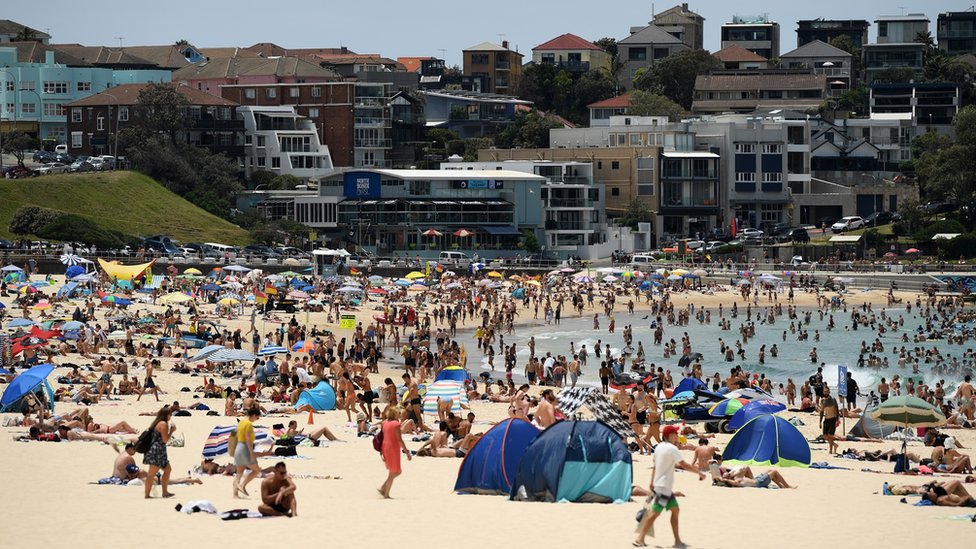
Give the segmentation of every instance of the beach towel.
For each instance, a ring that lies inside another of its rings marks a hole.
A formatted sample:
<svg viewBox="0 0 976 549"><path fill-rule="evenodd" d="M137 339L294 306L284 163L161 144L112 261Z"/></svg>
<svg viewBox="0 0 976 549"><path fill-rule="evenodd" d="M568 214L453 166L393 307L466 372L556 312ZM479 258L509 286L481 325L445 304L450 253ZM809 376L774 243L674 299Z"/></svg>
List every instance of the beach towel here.
<svg viewBox="0 0 976 549"><path fill-rule="evenodd" d="M826 462L818 462L809 464L809 468L818 469L827 469L846 470L850 470L849 468L845 467L831 465Z"/></svg>
<svg viewBox="0 0 976 549"><path fill-rule="evenodd" d="M205 500L189 501L185 504L177 504L174 510L188 514L192 514L198 512L204 512L210 514L217 514L218 512L215 506L209 501Z"/></svg>

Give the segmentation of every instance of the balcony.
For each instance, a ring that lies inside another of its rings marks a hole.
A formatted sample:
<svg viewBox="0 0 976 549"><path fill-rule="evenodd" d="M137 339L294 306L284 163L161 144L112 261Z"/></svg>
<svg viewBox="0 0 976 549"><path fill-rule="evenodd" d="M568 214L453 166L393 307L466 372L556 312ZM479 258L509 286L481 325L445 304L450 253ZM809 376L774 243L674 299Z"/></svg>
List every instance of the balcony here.
<svg viewBox="0 0 976 549"><path fill-rule="evenodd" d="M718 208L717 203L715 199L701 198L686 198L678 196L670 197L666 196L662 198L660 209L693 208Z"/></svg>
<svg viewBox="0 0 976 549"><path fill-rule="evenodd" d="M356 97L354 101L354 107L386 107L386 99L382 97Z"/></svg>
<svg viewBox="0 0 976 549"><path fill-rule="evenodd" d="M510 62L508 61L496 61L495 68L497 70L501 70L506 71L510 70Z"/></svg>
<svg viewBox="0 0 976 549"><path fill-rule="evenodd" d="M354 119L354 127L370 128L391 127L391 121L387 118L376 118L372 117L368 118L362 118L358 117Z"/></svg>
<svg viewBox="0 0 976 549"><path fill-rule="evenodd" d="M222 154L231 158L243 157L246 155L244 146L238 145L201 145L207 148L214 154Z"/></svg>
<svg viewBox="0 0 976 549"><path fill-rule="evenodd" d="M588 72L590 69L590 65L588 61L567 61L563 62L559 62L554 65L558 68L564 70L568 72Z"/></svg>
<svg viewBox="0 0 976 549"><path fill-rule="evenodd" d="M188 124L190 130L211 131L244 131L244 125L243 120L224 120L212 118L199 118L190 120Z"/></svg>
<svg viewBox="0 0 976 549"><path fill-rule="evenodd" d="M559 221L549 220L545 222L545 229L548 231L590 231L594 230L594 224L582 221Z"/></svg>
<svg viewBox="0 0 976 549"><path fill-rule="evenodd" d="M590 207L590 203L586 199L572 198L551 198L547 200L548 208L557 208L564 207L579 208Z"/></svg>
<svg viewBox="0 0 976 549"><path fill-rule="evenodd" d="M354 139L354 146L357 148L377 148L386 149L392 147L392 140L388 139Z"/></svg>

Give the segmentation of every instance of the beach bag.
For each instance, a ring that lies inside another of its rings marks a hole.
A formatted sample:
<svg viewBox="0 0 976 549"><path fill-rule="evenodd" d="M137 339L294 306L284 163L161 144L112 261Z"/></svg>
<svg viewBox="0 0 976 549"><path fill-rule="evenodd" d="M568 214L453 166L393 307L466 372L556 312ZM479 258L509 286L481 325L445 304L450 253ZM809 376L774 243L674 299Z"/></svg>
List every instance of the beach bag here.
<svg viewBox="0 0 976 549"><path fill-rule="evenodd" d="M135 448L136 452L141 453L147 453L151 447L152 441L152 437L153 429L147 429L141 433L137 440L135 444Z"/></svg>
<svg viewBox="0 0 976 549"><path fill-rule="evenodd" d="M378 452L382 452L382 450L384 439L384 435L382 429L373 437L373 448Z"/></svg>
<svg viewBox="0 0 976 549"><path fill-rule="evenodd" d="M236 429L230 433L228 439L228 455L232 458L235 454L237 443L238 443L236 433Z"/></svg>
<svg viewBox="0 0 976 549"><path fill-rule="evenodd" d="M280 457L286 457L297 456L297 450L296 446L283 446L275 448L274 455Z"/></svg>

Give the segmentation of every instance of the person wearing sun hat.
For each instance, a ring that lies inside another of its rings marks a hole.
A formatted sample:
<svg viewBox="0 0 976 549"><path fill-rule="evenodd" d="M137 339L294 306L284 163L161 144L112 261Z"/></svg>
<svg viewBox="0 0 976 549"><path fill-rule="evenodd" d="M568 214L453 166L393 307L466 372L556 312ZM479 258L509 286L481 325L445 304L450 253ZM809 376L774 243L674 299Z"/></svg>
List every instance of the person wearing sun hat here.
<svg viewBox="0 0 976 549"><path fill-rule="evenodd" d="M647 534L654 536L653 524L660 514L667 510L671 512L671 524L675 540L675 547L686 547L679 536L679 509L677 497L684 495L674 491L674 472L676 468L681 468L691 473L698 474L700 480L705 480L705 475L686 462L676 445L678 441L679 427L675 425L667 425L662 432L663 441L654 448L654 466L652 474L653 481L651 494L645 504L643 516L638 525L637 532L637 537L633 543L634 547L642 547L646 545L644 540Z"/></svg>

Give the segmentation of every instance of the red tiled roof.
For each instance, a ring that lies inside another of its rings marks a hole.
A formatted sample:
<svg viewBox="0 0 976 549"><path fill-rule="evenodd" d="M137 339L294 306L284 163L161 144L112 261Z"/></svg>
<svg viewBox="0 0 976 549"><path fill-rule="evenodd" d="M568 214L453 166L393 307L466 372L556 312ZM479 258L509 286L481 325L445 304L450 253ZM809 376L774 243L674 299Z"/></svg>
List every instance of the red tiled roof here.
<svg viewBox="0 0 976 549"><path fill-rule="evenodd" d="M631 93L626 93L621 95L587 105L588 108L627 108L632 106L631 97Z"/></svg>
<svg viewBox="0 0 976 549"><path fill-rule="evenodd" d="M761 62L768 61L767 59L744 48L736 44L733 44L714 53L713 56L724 63L749 62Z"/></svg>
<svg viewBox="0 0 976 549"><path fill-rule="evenodd" d="M141 91L153 84L123 84L109 88L103 92L92 95L68 104L75 107L88 106L121 105L136 105ZM237 106L238 103L218 97L185 85L176 86L177 91L187 99L189 105L196 106ZM170 86L173 84L164 84Z"/></svg>
<svg viewBox="0 0 976 549"><path fill-rule="evenodd" d="M433 57L397 57L396 61L404 66L407 72L419 72L420 70L422 61L437 59Z"/></svg>
<svg viewBox="0 0 976 549"><path fill-rule="evenodd" d="M591 42L573 34L566 33L533 48L533 51L546 50L600 50L600 48Z"/></svg>

